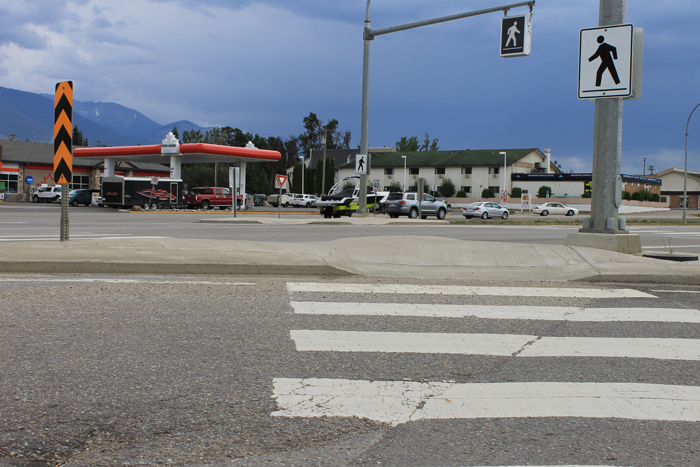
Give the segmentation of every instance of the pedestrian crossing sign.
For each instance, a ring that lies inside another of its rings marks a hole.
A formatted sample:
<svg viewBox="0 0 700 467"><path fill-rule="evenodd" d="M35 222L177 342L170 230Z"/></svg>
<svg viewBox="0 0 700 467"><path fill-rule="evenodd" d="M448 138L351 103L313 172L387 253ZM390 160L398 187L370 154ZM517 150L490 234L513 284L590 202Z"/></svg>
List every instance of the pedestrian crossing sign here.
<svg viewBox="0 0 700 467"><path fill-rule="evenodd" d="M503 57L529 56L531 47L531 36L532 14L529 13L525 15L515 16L507 16L502 18L501 23L500 46L500 56Z"/></svg>
<svg viewBox="0 0 700 467"><path fill-rule="evenodd" d="M612 98L629 97L633 92L632 74L633 62L633 39L634 33L632 24L625 24L585 29L580 31L579 63L579 80L578 99Z"/></svg>

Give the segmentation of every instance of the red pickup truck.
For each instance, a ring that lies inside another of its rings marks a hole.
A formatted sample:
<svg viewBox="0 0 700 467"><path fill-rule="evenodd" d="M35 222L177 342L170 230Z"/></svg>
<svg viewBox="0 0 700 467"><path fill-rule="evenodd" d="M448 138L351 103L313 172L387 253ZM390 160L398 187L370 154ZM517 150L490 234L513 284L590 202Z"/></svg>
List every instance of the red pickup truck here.
<svg viewBox="0 0 700 467"><path fill-rule="evenodd" d="M228 188L208 187L199 187L189 190L188 194L184 195L184 203L189 208L196 208L209 209L216 206L221 209L232 206L232 194ZM237 195L237 209L242 205L243 199L241 195Z"/></svg>

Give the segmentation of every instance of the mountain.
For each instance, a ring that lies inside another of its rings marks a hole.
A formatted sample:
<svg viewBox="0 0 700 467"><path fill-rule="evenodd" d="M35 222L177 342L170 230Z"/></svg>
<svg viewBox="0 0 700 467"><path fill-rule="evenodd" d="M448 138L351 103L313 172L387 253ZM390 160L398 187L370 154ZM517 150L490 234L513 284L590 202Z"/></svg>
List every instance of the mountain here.
<svg viewBox="0 0 700 467"><path fill-rule="evenodd" d="M177 126L180 136L186 130L200 130L203 134L208 129L185 120L163 125L159 124L137 111L116 103L106 102L89 102L74 101L73 124L78 126L90 145L94 145L98 141L107 146L120 146L144 144L159 144L173 128ZM20 140L28 139L33 142L53 143L53 94L38 94L0 87L0 134L8 136L14 134Z"/></svg>

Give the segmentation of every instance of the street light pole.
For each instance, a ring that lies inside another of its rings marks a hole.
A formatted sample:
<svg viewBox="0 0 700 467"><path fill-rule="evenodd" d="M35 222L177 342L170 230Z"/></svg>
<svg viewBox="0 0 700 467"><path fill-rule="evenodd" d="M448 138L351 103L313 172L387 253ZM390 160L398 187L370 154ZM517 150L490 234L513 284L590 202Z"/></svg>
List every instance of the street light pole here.
<svg viewBox="0 0 700 467"><path fill-rule="evenodd" d="M504 156L504 162L503 181L503 186L501 192L501 199L503 202L503 195L506 189L506 152L499 152L499 154L503 154Z"/></svg>
<svg viewBox="0 0 700 467"><path fill-rule="evenodd" d="M403 191L406 192L407 177L406 168L407 156L405 155L400 156L404 159L404 176Z"/></svg>
<svg viewBox="0 0 700 467"><path fill-rule="evenodd" d="M684 171L684 193L683 214L683 218L682 222L687 223L686 211L686 207L688 203L687 198L687 163L688 141L688 134L689 122L694 112L700 105L700 103L694 107L689 116L687 122L686 126L685 139L685 148Z"/></svg>

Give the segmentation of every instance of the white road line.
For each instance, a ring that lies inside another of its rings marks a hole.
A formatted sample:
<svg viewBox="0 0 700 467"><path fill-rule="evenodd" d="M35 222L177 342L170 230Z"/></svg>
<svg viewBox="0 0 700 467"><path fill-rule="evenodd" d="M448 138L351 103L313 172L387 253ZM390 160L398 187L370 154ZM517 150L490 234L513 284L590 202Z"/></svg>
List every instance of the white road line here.
<svg viewBox="0 0 700 467"><path fill-rule="evenodd" d="M74 240L109 240L132 239L166 239L172 237L156 236L109 236L89 235L85 236L71 234L70 238ZM42 236L32 235L23 237L0 238L0 242L34 241L51 241L60 239L60 235L44 235Z"/></svg>
<svg viewBox="0 0 700 467"><path fill-rule="evenodd" d="M593 357L616 358L646 358L650 359L700 361L700 340L693 339L655 338L601 338L579 337L540 337L532 335L498 334L434 333L380 332L308 330L291 330L290 334L295 343L297 351L373 352L396 353L417 353L528 357Z"/></svg>
<svg viewBox="0 0 700 467"><path fill-rule="evenodd" d="M681 248L700 248L700 245L674 245L672 248L673 250ZM642 250L659 249L668 250L668 247L662 246L649 246L647 247L643 247Z"/></svg>
<svg viewBox="0 0 700 467"><path fill-rule="evenodd" d="M660 290L652 290L653 292L662 293L683 293L696 294L700 294L700 291L679 290L664 290L658 289Z"/></svg>
<svg viewBox="0 0 700 467"><path fill-rule="evenodd" d="M631 289L585 288L514 287L480 287L458 286L430 286L395 284L362 284L340 283L291 282L286 284L289 292L359 293L370 294L416 294L461 295L512 296L539 297L586 298L657 298L653 295Z"/></svg>
<svg viewBox="0 0 700 467"><path fill-rule="evenodd" d="M23 278L0 278L0 282L40 282L73 283L102 283L125 284L141 283L158 284L174 284L219 285L256 285L256 283L244 282L224 282L202 281L166 281L160 280L156 281L145 279L102 279L98 278L82 279L64 279L42 278L29 279Z"/></svg>
<svg viewBox="0 0 700 467"><path fill-rule="evenodd" d="M700 387L625 383L522 383L468 383L347 380L343 379L317 379L273 378L273 395L279 408L271 415L287 417L360 417L394 425L424 419L443 419L571 417L700 422Z"/></svg>
<svg viewBox="0 0 700 467"><path fill-rule="evenodd" d="M610 322L621 321L644 322L677 322L700 323L700 310L667 308L592 308L570 307L522 306L441 305L423 304L373 303L321 302L305 302L291 301L295 314L322 315L377 316L415 317L459 318L471 317L489 319L548 320L583 322Z"/></svg>

